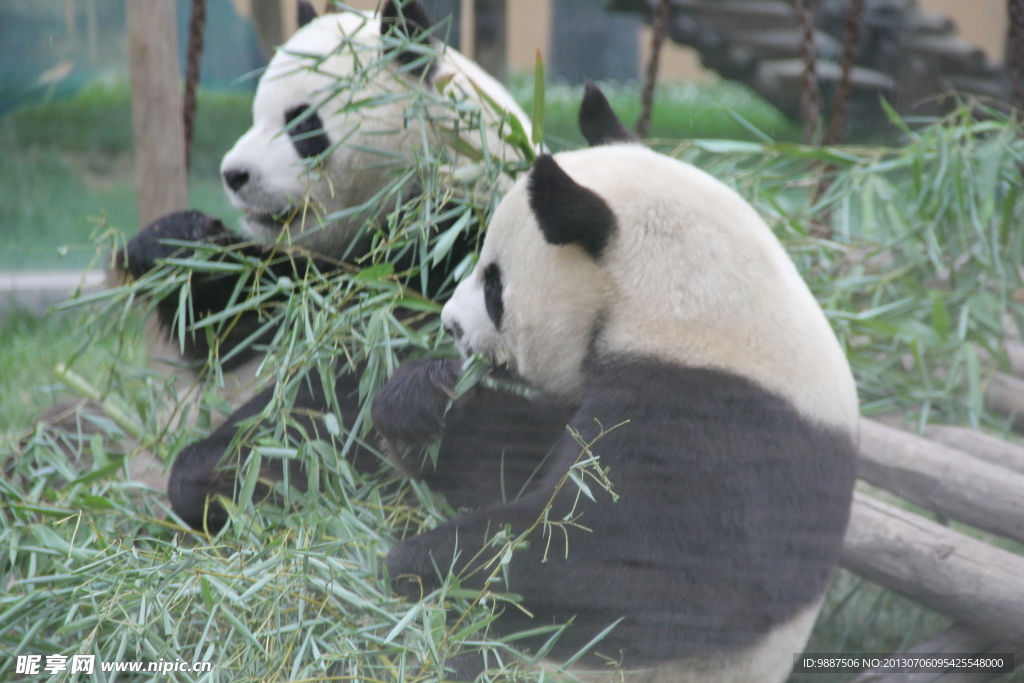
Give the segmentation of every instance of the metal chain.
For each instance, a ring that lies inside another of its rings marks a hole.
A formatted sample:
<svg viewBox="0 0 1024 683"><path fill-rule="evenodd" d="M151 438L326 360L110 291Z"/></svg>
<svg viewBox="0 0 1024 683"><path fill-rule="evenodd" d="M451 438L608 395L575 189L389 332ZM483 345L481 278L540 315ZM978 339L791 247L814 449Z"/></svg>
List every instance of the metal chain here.
<svg viewBox="0 0 1024 683"><path fill-rule="evenodd" d="M667 33L668 25L671 14L671 0L659 0L653 20L653 31L650 55L646 70L642 99L641 113L636 125L638 134L642 139L648 136L659 65L660 55L663 43Z"/></svg>
<svg viewBox="0 0 1024 683"><path fill-rule="evenodd" d="M1011 104L1020 111L1024 111L1024 0L1008 0L1009 29L1008 52L1008 67L1007 71L1011 87Z"/></svg>
<svg viewBox="0 0 1024 683"><path fill-rule="evenodd" d="M816 67L816 49L814 41L814 18L811 4L812 0L796 0L796 6L801 32L801 52L804 64L802 79L801 112L804 120L805 132L805 141L809 144L814 144L816 140L821 110L821 106Z"/></svg>
<svg viewBox="0 0 1024 683"><path fill-rule="evenodd" d="M845 137L848 106L852 81L852 70L856 62L858 42L865 6L865 0L851 0L846 19L844 34L844 44L841 62L841 79L833 100L830 119L830 126L824 140L825 144L832 145L841 143Z"/></svg>

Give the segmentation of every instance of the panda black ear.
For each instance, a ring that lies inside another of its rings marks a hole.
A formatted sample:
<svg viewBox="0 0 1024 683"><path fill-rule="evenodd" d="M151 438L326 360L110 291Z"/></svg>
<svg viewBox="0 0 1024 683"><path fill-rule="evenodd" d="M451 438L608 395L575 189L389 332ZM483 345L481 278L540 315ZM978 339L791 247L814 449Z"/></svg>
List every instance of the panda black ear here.
<svg viewBox="0 0 1024 683"><path fill-rule="evenodd" d="M306 25L318 17L317 11L308 0L298 0L297 7L297 26L300 28Z"/></svg>
<svg viewBox="0 0 1024 683"><path fill-rule="evenodd" d="M529 177L528 186L530 206L547 241L556 245L579 244L593 259L599 259L616 228L616 218L607 203L593 191L576 183L557 163L550 154L543 154L536 159Z"/></svg>
<svg viewBox="0 0 1024 683"><path fill-rule="evenodd" d="M430 35L426 32L432 25L430 18L418 0L387 0L380 12L381 34L401 35L425 45L431 45ZM402 64L408 64L423 59L425 55L420 51L406 50L393 45L385 47L385 53L398 49L397 60ZM435 63L431 60L412 71L427 82L432 82Z"/></svg>
<svg viewBox="0 0 1024 683"><path fill-rule="evenodd" d="M600 88L588 79L585 83L585 90L578 115L578 124L581 132L590 147L621 142L640 142L639 138L627 128L617 116Z"/></svg>

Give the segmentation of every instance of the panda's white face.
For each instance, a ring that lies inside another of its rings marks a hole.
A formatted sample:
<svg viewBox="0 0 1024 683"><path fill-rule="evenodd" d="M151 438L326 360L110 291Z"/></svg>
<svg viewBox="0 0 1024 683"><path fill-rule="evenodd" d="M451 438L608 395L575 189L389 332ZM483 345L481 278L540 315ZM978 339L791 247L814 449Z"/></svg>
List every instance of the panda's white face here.
<svg viewBox="0 0 1024 683"><path fill-rule="evenodd" d="M819 307L776 238L752 208L732 190L698 169L633 144L599 147L542 158L502 201L489 227L478 264L443 309L442 319L462 354L479 353L508 367L539 390L571 397L582 391L587 360L616 354L637 355L686 366L720 368L751 379L792 401L803 414L848 429L859 419L856 391L844 354Z"/></svg>
<svg viewBox="0 0 1024 683"><path fill-rule="evenodd" d="M224 157L221 168L224 185L234 205L243 211L242 229L258 241L275 241L287 222L293 240L305 231L300 243L312 249L328 253L338 248L339 238L319 227L326 215L363 202L386 184L388 169L384 161L389 155L408 146L401 125L401 106L381 107L340 115L339 110L350 101L361 98L365 93L334 93L338 79L354 72L354 52L366 61L377 58L366 48L379 33L379 21L356 13L343 13L323 15L298 31L275 55L259 83L253 106L253 126ZM378 155L352 144L373 135ZM319 164L316 158L335 145L334 151ZM343 231L350 235L359 225L345 226ZM346 35L350 44L338 49ZM389 84L382 82L373 85L381 90Z"/></svg>
<svg viewBox="0 0 1024 683"><path fill-rule="evenodd" d="M478 264L467 278L460 283L442 311L442 322L455 337L457 349L465 356L481 354L496 364L503 365L537 388L549 394L574 397L582 386L582 364L587 355L587 346L601 310L610 296L602 268L582 248L554 246L546 241L530 206L527 180L523 179L506 195L489 224Z"/></svg>
<svg viewBox="0 0 1024 683"><path fill-rule="evenodd" d="M432 131L421 132L419 125L406 125L405 111L418 85L416 74L399 73L395 66L381 63L362 70L360 64L374 64L380 58L382 46L380 19L355 12L326 14L303 27L275 54L258 86L253 107L253 126L225 156L221 165L222 180L233 204L243 211L242 230L263 243L277 240L287 225L288 239L327 256L340 256L365 220L373 217L362 214L324 221L334 213L367 203L395 178L397 170L406 167L426 134L433 144ZM508 93L482 70L453 50L445 49L432 68L432 75L475 97L470 80L522 121L527 119ZM499 159L508 155L509 149L488 126L488 147ZM377 96L377 104L348 106ZM469 141L479 149L480 141Z"/></svg>

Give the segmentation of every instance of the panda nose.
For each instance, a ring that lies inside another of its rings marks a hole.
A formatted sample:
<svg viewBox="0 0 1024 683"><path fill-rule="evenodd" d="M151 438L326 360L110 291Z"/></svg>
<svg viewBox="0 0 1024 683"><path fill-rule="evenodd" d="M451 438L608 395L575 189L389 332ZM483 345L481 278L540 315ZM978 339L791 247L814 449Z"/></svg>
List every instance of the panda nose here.
<svg viewBox="0 0 1024 683"><path fill-rule="evenodd" d="M237 191L249 181L250 177L248 172L234 169L229 169L222 173L225 184L233 191Z"/></svg>

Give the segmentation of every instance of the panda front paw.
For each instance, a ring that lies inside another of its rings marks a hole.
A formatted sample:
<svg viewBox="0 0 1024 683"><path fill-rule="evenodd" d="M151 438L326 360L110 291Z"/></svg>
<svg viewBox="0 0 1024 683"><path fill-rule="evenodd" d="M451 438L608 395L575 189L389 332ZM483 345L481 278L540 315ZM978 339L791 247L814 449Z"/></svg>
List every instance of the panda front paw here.
<svg viewBox="0 0 1024 683"><path fill-rule="evenodd" d="M220 220L198 211L191 210L172 213L157 219L140 230L138 234L127 243L124 250L118 253L115 264L118 270L133 277L140 277L155 268L159 261L174 256L188 256L190 251L178 245L164 243L165 240L204 242L211 242L228 236L229 232Z"/></svg>
<svg viewBox="0 0 1024 683"><path fill-rule="evenodd" d="M461 362L457 359L427 359L408 363L401 366L377 394L372 403L371 414L375 427L386 440L393 444L422 445L440 436L443 426L444 416L450 401L455 399L454 387L461 373Z"/></svg>
<svg viewBox="0 0 1024 683"><path fill-rule="evenodd" d="M411 601L417 601L441 586L442 579L438 572L446 574L452 567L454 556L453 552L444 552L447 545L442 539L436 539L429 532L403 540L391 549L385 559L385 565L394 593Z"/></svg>

